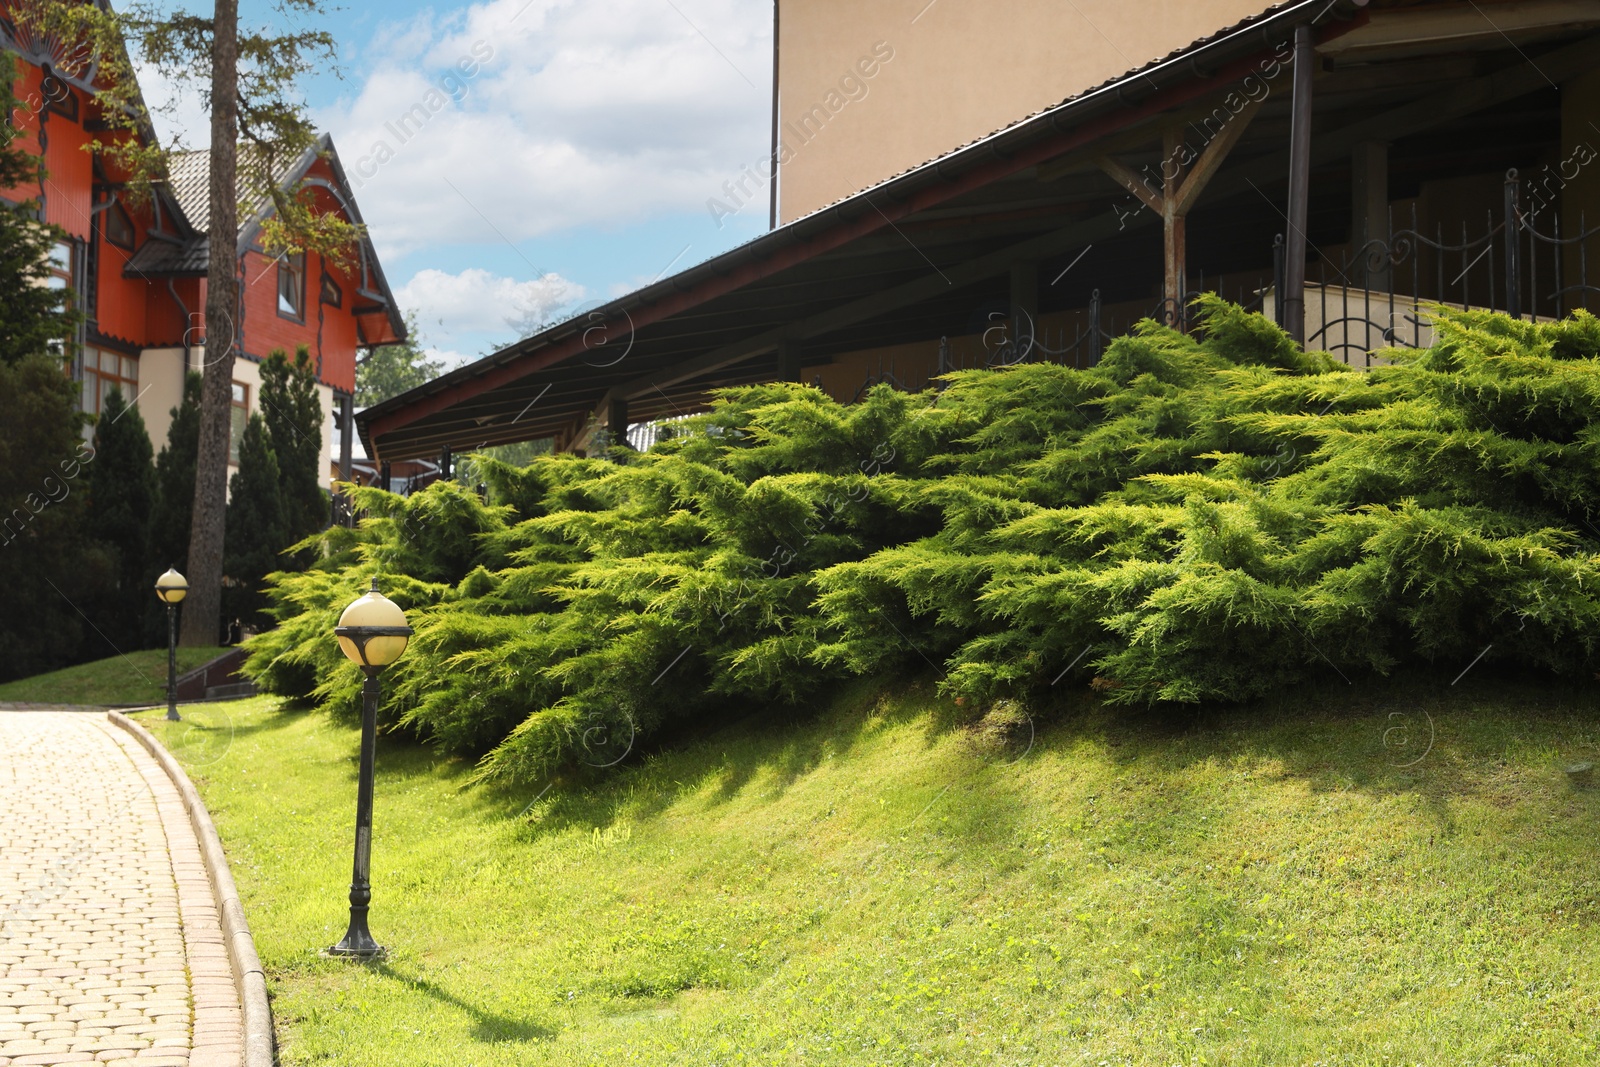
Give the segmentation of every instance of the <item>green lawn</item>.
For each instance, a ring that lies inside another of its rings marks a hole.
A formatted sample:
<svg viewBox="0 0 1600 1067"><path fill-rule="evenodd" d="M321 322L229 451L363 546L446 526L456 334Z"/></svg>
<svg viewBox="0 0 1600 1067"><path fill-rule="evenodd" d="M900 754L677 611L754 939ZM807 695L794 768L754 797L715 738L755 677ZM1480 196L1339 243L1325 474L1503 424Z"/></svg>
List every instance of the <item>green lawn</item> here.
<svg viewBox="0 0 1600 1067"><path fill-rule="evenodd" d="M371 968L316 955L343 933L355 794L356 732L319 713L280 711L269 698L196 708L182 725L147 721L190 765L225 840L269 976L285 1065L344 1065L1089 1065L1580 1064L1600 1057L1600 792L1574 788L1562 767L1600 753L1600 730L1587 692L1473 679L1337 689L1187 724L1087 710L1007 744L991 732L957 728L925 687L880 699L858 688L810 723L731 728L587 786L501 790L468 786L469 767L393 739L379 744L372 928L391 956Z"/></svg>
<svg viewBox="0 0 1600 1067"><path fill-rule="evenodd" d="M130 652L44 674L21 679L0 685L0 702L20 702L95 705L154 703L165 700L167 673L167 650L163 648ZM204 664L228 650L224 648L180 648L177 652L179 674Z"/></svg>

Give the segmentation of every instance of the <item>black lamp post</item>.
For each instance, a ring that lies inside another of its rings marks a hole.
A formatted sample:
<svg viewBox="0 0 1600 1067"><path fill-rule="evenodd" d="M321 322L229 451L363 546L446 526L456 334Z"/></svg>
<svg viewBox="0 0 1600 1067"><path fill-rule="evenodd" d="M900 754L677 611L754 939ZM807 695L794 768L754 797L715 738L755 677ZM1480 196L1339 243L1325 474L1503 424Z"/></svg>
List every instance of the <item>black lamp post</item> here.
<svg viewBox="0 0 1600 1067"><path fill-rule="evenodd" d="M176 641L175 618L176 605L185 598L187 590L186 579L174 568L170 568L156 580L155 590L158 596L167 606L169 638L168 682L167 687L168 707L166 718L169 722L181 720L176 707L176 686L175 647Z"/></svg>
<svg viewBox="0 0 1600 1067"><path fill-rule="evenodd" d="M344 938L328 950L329 954L370 960L384 952L369 933L367 918L371 896L370 879L370 851L377 705L380 692L379 672L401 656L412 632L401 609L380 594L375 576L369 592L349 605L342 614L335 632L342 650L365 674L362 692L363 709L353 874L350 890L350 922Z"/></svg>

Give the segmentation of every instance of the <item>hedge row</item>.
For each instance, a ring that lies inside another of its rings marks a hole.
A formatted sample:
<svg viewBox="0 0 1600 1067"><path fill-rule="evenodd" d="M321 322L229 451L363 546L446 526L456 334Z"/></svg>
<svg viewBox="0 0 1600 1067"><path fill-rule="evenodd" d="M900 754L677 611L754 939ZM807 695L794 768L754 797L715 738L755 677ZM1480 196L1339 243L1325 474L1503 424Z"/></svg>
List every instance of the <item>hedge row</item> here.
<svg viewBox="0 0 1600 1067"><path fill-rule="evenodd" d="M358 489L363 524L317 535L321 565L271 580L279 627L252 640L248 670L269 691L353 707L360 681L328 636L340 609L376 575L418 629L411 651L389 674L385 715L456 752L483 755L486 774L531 779L571 759L605 765L648 733L732 703L757 708L800 701L832 678L909 669L937 670L948 693L979 702L1090 683L1112 703L1239 701L1311 679L1388 672L1404 664L1466 665L1476 657L1563 672L1593 671L1600 611L1600 322L1585 313L1556 324L1531 324L1488 313L1441 311L1436 346L1365 374L1299 349L1267 320L1210 298L1195 336L1146 323L1087 371L1039 363L949 375L941 390L909 395L881 386L850 407L802 385L735 388L651 452L595 460L552 455L519 469L483 460L493 503L448 483L407 498Z"/></svg>

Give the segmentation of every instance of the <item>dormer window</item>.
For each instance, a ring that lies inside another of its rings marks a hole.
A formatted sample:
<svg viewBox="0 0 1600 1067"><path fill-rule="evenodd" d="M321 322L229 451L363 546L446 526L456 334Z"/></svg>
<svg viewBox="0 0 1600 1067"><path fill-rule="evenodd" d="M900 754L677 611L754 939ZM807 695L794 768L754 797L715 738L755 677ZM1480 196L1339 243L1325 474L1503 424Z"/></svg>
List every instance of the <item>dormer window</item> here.
<svg viewBox="0 0 1600 1067"><path fill-rule="evenodd" d="M104 232L106 240L112 244L130 251L134 249L136 237L132 222L128 214L119 202L113 201L110 207L104 214Z"/></svg>
<svg viewBox="0 0 1600 1067"><path fill-rule="evenodd" d="M298 320L304 320L305 278L305 253L291 254L280 256L278 270L278 311L281 316Z"/></svg>

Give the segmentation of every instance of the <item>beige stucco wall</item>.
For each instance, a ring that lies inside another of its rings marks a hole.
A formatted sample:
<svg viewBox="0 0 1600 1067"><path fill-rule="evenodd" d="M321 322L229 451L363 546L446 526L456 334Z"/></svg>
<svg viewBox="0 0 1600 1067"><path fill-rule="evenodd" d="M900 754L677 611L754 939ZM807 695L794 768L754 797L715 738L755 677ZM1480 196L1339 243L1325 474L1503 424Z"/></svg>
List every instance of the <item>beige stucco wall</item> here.
<svg viewBox="0 0 1600 1067"><path fill-rule="evenodd" d="M156 453L165 446L171 422L171 412L181 401L184 352L182 348L144 349L140 356L139 395L138 406ZM330 467L338 456L338 434L333 421L333 392L330 386L318 382L316 389L323 413L322 459L319 465L319 480L324 489L331 488ZM260 412L260 365L251 359L235 358L233 379L248 386L248 410L252 415ZM204 347L193 349L191 366L197 369L204 363Z"/></svg>
<svg viewBox="0 0 1600 1067"><path fill-rule="evenodd" d="M933 0L780 0L780 161L779 220L791 220L935 157L1261 11L1269 5L1256 0Z"/></svg>
<svg viewBox="0 0 1600 1067"><path fill-rule="evenodd" d="M139 390L137 407L152 443L153 451L158 454L166 443L171 421L171 413L181 402L184 367L184 349L180 348L153 348L143 350L139 358Z"/></svg>

